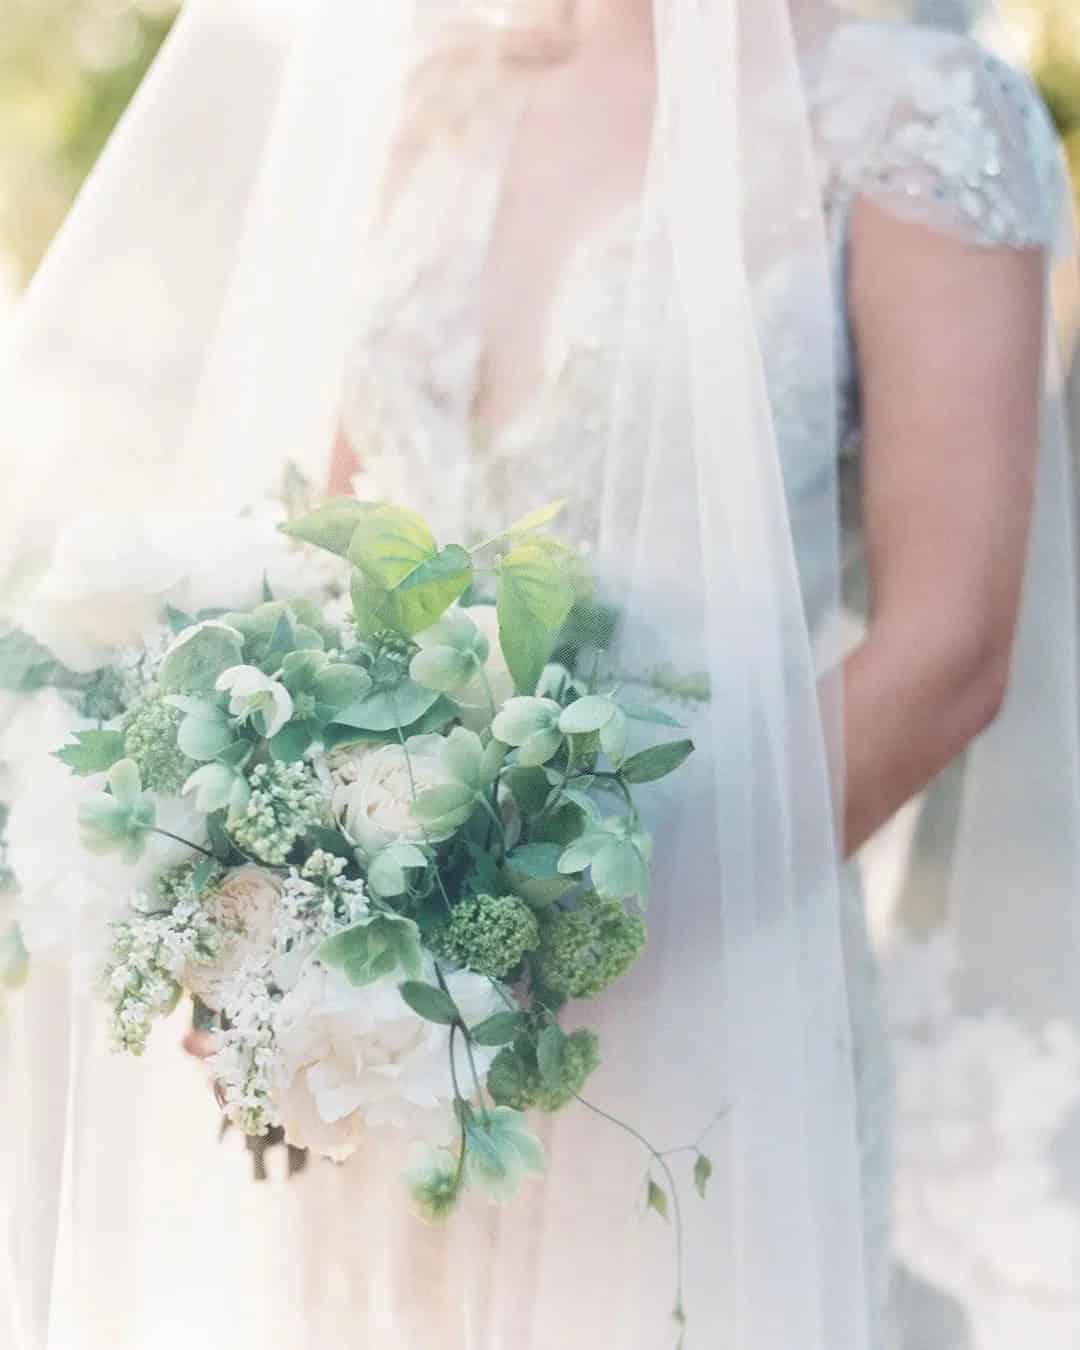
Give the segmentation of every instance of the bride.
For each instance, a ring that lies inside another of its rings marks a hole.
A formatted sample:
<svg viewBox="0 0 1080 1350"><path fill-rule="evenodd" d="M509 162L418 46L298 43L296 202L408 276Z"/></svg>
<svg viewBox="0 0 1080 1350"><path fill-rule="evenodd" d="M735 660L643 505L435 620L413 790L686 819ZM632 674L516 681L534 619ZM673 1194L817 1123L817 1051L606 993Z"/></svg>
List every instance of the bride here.
<svg viewBox="0 0 1080 1350"><path fill-rule="evenodd" d="M659 688L704 752L677 798L656 797L660 852L647 958L606 1000L596 1111L567 1109L548 1128L549 1177L509 1209L471 1208L440 1229L421 1226L397 1198L407 1148L376 1133L343 1168L314 1160L290 1185L248 1190L168 1043L137 1073L108 1059L56 953L37 952L11 1068L24 1074L10 1132L10 1321L18 1350L277 1345L325 1350L555 1350L733 1346L753 1350L999 1350L1022 1342L1062 1350L1080 1333L1080 1199L1072 1134L1080 1098L1080 1011L1074 985L1080 794L1072 483L1047 285L1065 214L1058 153L1047 116L1025 80L965 36L838 15L824 0L448 0L357 14L342 2L194 1L27 301L2 377L4 453L21 475L8 554L21 559L77 510L241 506L295 459L338 491L391 499L478 539L555 496L568 499L560 530L590 553L627 614L620 655L628 680ZM647 1151L607 1117L630 1120L667 1155L706 1146L713 1176L683 1196L675 1252L661 1216L642 1214ZM865 893L855 854L904 808L884 883ZM885 958L886 999L867 924L871 901Z"/></svg>

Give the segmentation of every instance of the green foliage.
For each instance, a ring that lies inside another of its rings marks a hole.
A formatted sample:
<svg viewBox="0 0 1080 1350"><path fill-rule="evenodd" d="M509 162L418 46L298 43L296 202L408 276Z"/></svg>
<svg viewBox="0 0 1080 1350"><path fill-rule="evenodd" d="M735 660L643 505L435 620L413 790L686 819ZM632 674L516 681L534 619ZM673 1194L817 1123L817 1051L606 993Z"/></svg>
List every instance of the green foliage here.
<svg viewBox="0 0 1080 1350"><path fill-rule="evenodd" d="M619 901L602 898L593 892L581 897L574 909L556 911L548 916L541 916L541 944L534 958L534 969L539 985L565 999L595 997L624 975L639 957L647 939L646 926L639 917L629 914Z"/></svg>
<svg viewBox="0 0 1080 1350"><path fill-rule="evenodd" d="M169 796L179 793L196 765L178 746L178 734L182 719L180 710L160 696L149 696L134 706L124 719L121 743L122 752L138 764L146 789Z"/></svg>
<svg viewBox="0 0 1080 1350"><path fill-rule="evenodd" d="M551 655L556 638L568 616L582 584L581 566L575 554L557 541L541 536L527 536L499 561L496 599L501 647L519 694L532 695Z"/></svg>
<svg viewBox="0 0 1080 1350"><path fill-rule="evenodd" d="M455 907L448 923L430 935L430 942L436 952L459 965L494 979L503 979L519 966L526 954L536 949L540 940L539 924L532 910L514 894L497 896L482 894L464 900Z"/></svg>
<svg viewBox="0 0 1080 1350"><path fill-rule="evenodd" d="M123 759L110 769L108 777L108 792L95 794L83 801L79 809L79 820L83 845L89 852L99 854L119 852L125 862L135 863L144 853L147 834L155 827L156 807L152 797L144 793L138 768L132 759Z"/></svg>
<svg viewBox="0 0 1080 1350"><path fill-rule="evenodd" d="M224 671L243 663L244 635L233 626L217 620L208 620L184 631L176 639L165 654L158 676L161 689L168 694L208 694L214 692L218 678Z"/></svg>
<svg viewBox="0 0 1080 1350"><path fill-rule="evenodd" d="M77 776L92 776L106 771L125 756L125 737L122 732L107 730L74 732L74 742L55 752L55 757L63 763Z"/></svg>
<svg viewBox="0 0 1080 1350"><path fill-rule="evenodd" d="M582 1092L588 1079L600 1064L599 1042L596 1034L586 1028L567 1035L555 1024L551 1024L538 1036L532 1032L517 1036L512 1045L500 1050L488 1072L487 1087L495 1103L523 1111L533 1109L551 1112L561 1110Z"/></svg>
<svg viewBox="0 0 1080 1350"><path fill-rule="evenodd" d="M319 959L329 967L341 969L353 986L364 986L386 977L400 969L410 980L417 980L421 972L422 958L419 929L411 919L389 912L379 912L325 941L319 950Z"/></svg>
<svg viewBox="0 0 1080 1350"><path fill-rule="evenodd" d="M467 1114L464 1132L466 1145L465 1172L469 1182L488 1192L494 1200L503 1201L512 1198L528 1177L543 1175L546 1163L542 1145L528 1129L524 1118L520 1113L505 1107L497 1107L493 1110Z"/></svg>

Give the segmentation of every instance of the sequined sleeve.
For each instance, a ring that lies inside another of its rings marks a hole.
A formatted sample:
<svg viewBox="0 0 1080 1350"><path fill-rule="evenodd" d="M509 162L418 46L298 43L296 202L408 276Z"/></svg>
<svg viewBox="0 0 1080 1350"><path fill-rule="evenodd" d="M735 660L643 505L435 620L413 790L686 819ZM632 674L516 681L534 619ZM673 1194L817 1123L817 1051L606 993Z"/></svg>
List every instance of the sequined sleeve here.
<svg viewBox="0 0 1080 1350"><path fill-rule="evenodd" d="M1034 248L1053 246L1064 202L1057 137L1040 97L1025 77L971 40L918 29L893 29L883 25L857 25L841 38L819 93L819 127L836 197L868 196L893 213L985 247Z"/></svg>

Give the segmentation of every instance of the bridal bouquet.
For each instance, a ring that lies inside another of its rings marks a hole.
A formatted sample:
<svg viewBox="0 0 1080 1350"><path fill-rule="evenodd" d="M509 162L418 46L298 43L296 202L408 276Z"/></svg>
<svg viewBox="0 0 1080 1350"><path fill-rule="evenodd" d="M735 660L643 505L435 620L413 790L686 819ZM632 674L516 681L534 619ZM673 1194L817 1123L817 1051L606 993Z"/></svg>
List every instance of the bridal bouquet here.
<svg viewBox="0 0 1080 1350"><path fill-rule="evenodd" d="M559 1025L564 1004L594 998L627 973L645 946L651 846L634 799L637 787L676 772L694 747L662 730L677 723L660 709L628 703L599 674L614 617L593 601L582 561L547 531L559 508L540 510L479 547L439 546L424 520L395 506L337 499L274 528L256 520L146 518L122 537L105 521L82 523L45 580L46 617L0 641L3 682L31 691L43 715L4 753L14 766L16 794L8 829L12 865L20 881L27 946L51 930L91 955L117 1047L140 1055L153 1025L188 994L215 1047L210 1064L227 1119L252 1137L280 1131L289 1144L341 1162L379 1130L425 1146L408 1178L417 1207L428 1217L447 1215L470 1184L502 1200L545 1164L527 1113L557 1111L578 1097L601 1056L596 1034Z"/></svg>

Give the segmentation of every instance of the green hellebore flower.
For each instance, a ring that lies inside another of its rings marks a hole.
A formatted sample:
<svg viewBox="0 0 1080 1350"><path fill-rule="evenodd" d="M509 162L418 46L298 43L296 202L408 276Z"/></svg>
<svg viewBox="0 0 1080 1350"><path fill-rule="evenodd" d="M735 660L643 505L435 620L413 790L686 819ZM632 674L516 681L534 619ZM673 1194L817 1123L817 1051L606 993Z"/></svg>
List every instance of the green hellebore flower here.
<svg viewBox="0 0 1080 1350"><path fill-rule="evenodd" d="M461 1182L457 1161L447 1149L433 1149L410 1167L404 1174L416 1211L421 1218L436 1224L450 1216L456 1207L460 1196Z"/></svg>
<svg viewBox="0 0 1080 1350"><path fill-rule="evenodd" d="M463 727L456 727L442 741L439 752L440 764L447 781L444 785L419 793L411 808L413 816L433 834L447 837L468 820L485 790L494 782L505 756L505 747L494 740L485 748L478 734Z"/></svg>
<svg viewBox="0 0 1080 1350"><path fill-rule="evenodd" d="M233 717L250 723L259 735L271 739L289 722L293 714L293 700L287 688L254 666L237 665L226 670L217 678L216 690L230 694L230 711Z"/></svg>
<svg viewBox="0 0 1080 1350"><path fill-rule="evenodd" d="M563 711L559 704L550 699L524 696L508 700L492 724L493 734L501 741L518 749L518 761L522 766L533 767L546 763L556 754L563 742L564 734L559 724Z"/></svg>
<svg viewBox="0 0 1080 1350"><path fill-rule="evenodd" d="M251 789L244 776L228 765L220 763L210 763L204 765L189 776L183 787L183 795L195 794L196 808L206 816L223 809L228 809L228 824L235 824L244 813L251 796Z"/></svg>
<svg viewBox="0 0 1080 1350"><path fill-rule="evenodd" d="M412 657L409 674L414 681L424 687L452 695L463 689L483 666L490 655L490 642L467 615L459 610L451 610L432 626L421 633L415 639L421 649Z"/></svg>
<svg viewBox="0 0 1080 1350"><path fill-rule="evenodd" d="M138 768L133 760L123 759L113 766L108 775L109 792L93 794L83 802L79 810L79 820L83 845L91 852L101 854L119 850L125 862L134 863L143 855L148 832L153 829L156 819L156 806L151 796L144 793Z"/></svg>
<svg viewBox="0 0 1080 1350"><path fill-rule="evenodd" d="M542 1144L528 1129L522 1114L507 1107L497 1107L482 1113L473 1113L465 1127L465 1173L468 1181L486 1191L495 1201L511 1200L527 1177L544 1175L546 1161Z"/></svg>
<svg viewBox="0 0 1080 1350"><path fill-rule="evenodd" d="M422 966L422 954L419 929L414 921L404 916L387 912L381 912L367 917L323 943L319 950L319 959L327 966L341 970L353 986L362 987L392 974L400 968L411 981L419 978Z"/></svg>

